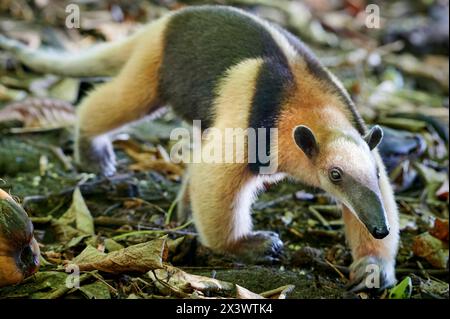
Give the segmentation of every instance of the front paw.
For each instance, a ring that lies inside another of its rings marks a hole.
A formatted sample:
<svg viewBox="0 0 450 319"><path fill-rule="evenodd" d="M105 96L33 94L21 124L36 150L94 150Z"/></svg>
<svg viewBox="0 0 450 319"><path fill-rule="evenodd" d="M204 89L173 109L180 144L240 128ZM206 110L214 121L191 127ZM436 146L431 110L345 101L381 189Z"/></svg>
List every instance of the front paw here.
<svg viewBox="0 0 450 319"><path fill-rule="evenodd" d="M106 176L112 176L116 171L115 165L116 165L114 150L111 142L107 136L102 136L91 139L79 138L76 143L75 152L75 160L80 168L84 171L100 173Z"/></svg>
<svg viewBox="0 0 450 319"><path fill-rule="evenodd" d="M366 256L354 262L350 267L350 281L347 287L351 292L370 291L381 291L392 286L396 283L394 262L389 262L378 257L372 256Z"/></svg>
<svg viewBox="0 0 450 319"><path fill-rule="evenodd" d="M240 240L235 251L235 255L241 260L250 263L262 264L272 263L279 260L283 247L283 243L280 239L277 233L269 231L256 231Z"/></svg>

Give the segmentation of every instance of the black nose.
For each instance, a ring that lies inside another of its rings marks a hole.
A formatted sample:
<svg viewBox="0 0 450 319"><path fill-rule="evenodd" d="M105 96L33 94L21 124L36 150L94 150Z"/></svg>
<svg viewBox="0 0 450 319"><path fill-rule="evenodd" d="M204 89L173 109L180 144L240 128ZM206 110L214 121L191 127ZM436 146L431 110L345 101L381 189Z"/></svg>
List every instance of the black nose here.
<svg viewBox="0 0 450 319"><path fill-rule="evenodd" d="M372 233L373 237L377 239L382 239L389 235L390 230L389 229L388 227L374 227Z"/></svg>

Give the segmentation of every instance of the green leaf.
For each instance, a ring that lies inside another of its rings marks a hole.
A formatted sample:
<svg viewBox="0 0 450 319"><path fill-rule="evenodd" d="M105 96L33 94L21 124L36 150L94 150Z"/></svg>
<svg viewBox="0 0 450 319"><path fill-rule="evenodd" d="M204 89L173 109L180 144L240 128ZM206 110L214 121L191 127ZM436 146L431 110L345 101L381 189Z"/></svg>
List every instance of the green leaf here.
<svg viewBox="0 0 450 319"><path fill-rule="evenodd" d="M84 239L89 237L89 235L79 235L81 236L74 237L68 242L66 246L69 248L72 248L76 246L81 243Z"/></svg>
<svg viewBox="0 0 450 319"><path fill-rule="evenodd" d="M400 283L391 289L389 295L389 299L408 299L411 297L412 289L412 281L410 277L408 276L403 279Z"/></svg>
<svg viewBox="0 0 450 319"><path fill-rule="evenodd" d="M65 287L66 277L67 279L67 274L63 272L50 271L46 272L41 271L32 276L25 280L22 284L14 286L10 286L0 289L0 299L7 298L45 298L56 290Z"/></svg>
<svg viewBox="0 0 450 319"><path fill-rule="evenodd" d="M110 252L111 252L123 249L124 247L124 246L118 243L112 239L108 238L104 240L104 244L107 251Z"/></svg>
<svg viewBox="0 0 450 319"><path fill-rule="evenodd" d="M68 225L75 223L76 229L80 231L84 234L93 235L95 234L94 221L92 216L86 204L78 187L74 190L72 204L70 207L59 220L62 223Z"/></svg>
<svg viewBox="0 0 450 319"><path fill-rule="evenodd" d="M79 290L89 299L111 299L110 291L109 290L108 286L104 283L100 281L98 281L91 284L85 285L80 286Z"/></svg>

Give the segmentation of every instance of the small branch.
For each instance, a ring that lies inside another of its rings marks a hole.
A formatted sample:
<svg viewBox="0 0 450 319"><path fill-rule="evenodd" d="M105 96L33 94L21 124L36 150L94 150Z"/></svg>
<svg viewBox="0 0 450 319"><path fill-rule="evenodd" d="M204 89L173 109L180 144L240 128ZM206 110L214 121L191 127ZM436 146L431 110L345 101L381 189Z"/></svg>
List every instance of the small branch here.
<svg viewBox="0 0 450 319"><path fill-rule="evenodd" d="M160 234L170 233L181 230L191 225L194 222L191 220L186 223L180 226L171 229L151 230L137 231L126 233L121 235L115 236L111 239L118 241L116 240L121 240L131 236L151 235Z"/></svg>
<svg viewBox="0 0 450 319"><path fill-rule="evenodd" d="M330 229L331 229L330 225L326 219L322 216L318 210L311 206L310 205L309 210L314 216L325 228Z"/></svg>

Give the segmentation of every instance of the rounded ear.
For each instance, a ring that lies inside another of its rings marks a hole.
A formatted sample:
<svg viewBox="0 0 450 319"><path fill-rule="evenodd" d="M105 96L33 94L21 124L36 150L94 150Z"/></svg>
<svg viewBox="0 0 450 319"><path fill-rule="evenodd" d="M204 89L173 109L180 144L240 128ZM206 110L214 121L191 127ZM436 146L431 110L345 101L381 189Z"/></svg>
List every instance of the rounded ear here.
<svg viewBox="0 0 450 319"><path fill-rule="evenodd" d="M293 137L295 142L298 146L305 154L309 158L314 158L318 154L319 150L318 144L314 135L312 131L308 127L303 125L298 125L300 126L295 127L293 131Z"/></svg>
<svg viewBox="0 0 450 319"><path fill-rule="evenodd" d="M373 126L371 130L363 137L366 142L368 145L370 150L372 150L377 146L378 146L382 139L384 134L382 129L380 126L376 125L374 126Z"/></svg>

